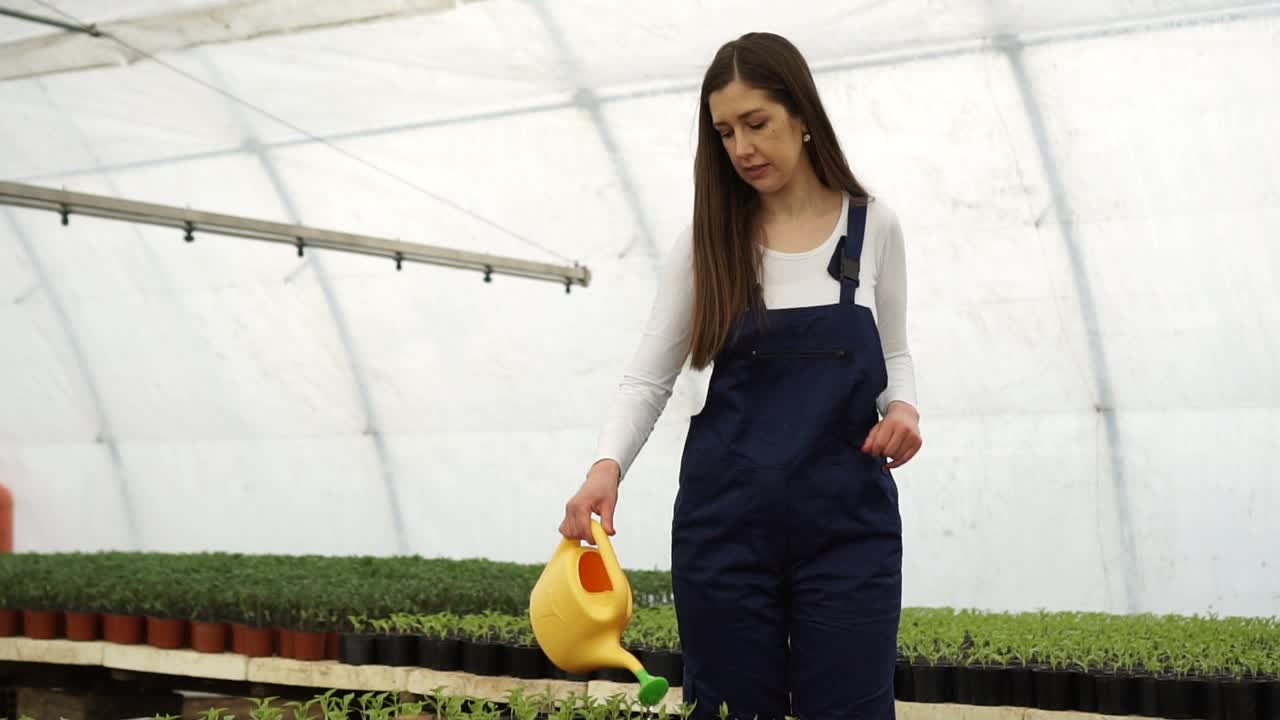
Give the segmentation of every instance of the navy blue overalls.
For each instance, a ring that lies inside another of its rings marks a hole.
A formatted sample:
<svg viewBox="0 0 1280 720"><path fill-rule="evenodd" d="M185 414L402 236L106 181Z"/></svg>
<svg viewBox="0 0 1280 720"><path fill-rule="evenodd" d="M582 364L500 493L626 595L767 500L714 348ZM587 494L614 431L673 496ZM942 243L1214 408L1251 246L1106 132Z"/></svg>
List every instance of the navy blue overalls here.
<svg viewBox="0 0 1280 720"><path fill-rule="evenodd" d="M751 309L745 310L715 362L704 409L692 417L681 462L672 531L672 570L674 599L685 666L683 699L697 705L694 717L715 717L724 702L732 717L763 720L791 715L807 720L889 719L894 717L894 670L901 603L901 523L896 485L884 461L861 451L861 445L879 418L876 401L888 382L880 338L871 309L853 303L868 208L850 203L847 229L830 261L829 271L842 285L838 304L765 310L763 329Z"/></svg>

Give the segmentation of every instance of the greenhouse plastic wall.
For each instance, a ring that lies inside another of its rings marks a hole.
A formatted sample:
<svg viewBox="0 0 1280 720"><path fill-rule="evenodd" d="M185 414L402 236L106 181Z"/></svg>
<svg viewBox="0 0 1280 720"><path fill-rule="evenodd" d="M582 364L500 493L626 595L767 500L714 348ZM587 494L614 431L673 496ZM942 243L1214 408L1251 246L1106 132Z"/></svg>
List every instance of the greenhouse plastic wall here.
<svg viewBox="0 0 1280 720"><path fill-rule="evenodd" d="M689 219L697 81L718 44L744 31L765 28L790 36L810 58L825 103L856 173L902 220L910 280L909 328L922 416L923 453L897 472L905 530L906 605L1271 615L1279 605L1280 409L1280 175L1274 78L1280 76L1280 6L1268 3L1027 4L822 3L783 12L772 2L547 3L480 1L437 12L177 50L120 66L76 69L0 81L0 179L554 262L582 262L594 275L587 290L408 263L400 273L390 261L202 234L186 244L179 230L0 207L0 479L15 493L17 551L117 549L449 556L544 562L555 548L563 506L591 464L597 435L647 316L668 247ZM668 567L671 510L685 429L704 398L707 373L684 372L621 492L615 543L627 567ZM35 34L4 21L0 47ZM60 6L95 22L93 4L68 2ZM158 13L163 3L130 3L119 12Z"/></svg>

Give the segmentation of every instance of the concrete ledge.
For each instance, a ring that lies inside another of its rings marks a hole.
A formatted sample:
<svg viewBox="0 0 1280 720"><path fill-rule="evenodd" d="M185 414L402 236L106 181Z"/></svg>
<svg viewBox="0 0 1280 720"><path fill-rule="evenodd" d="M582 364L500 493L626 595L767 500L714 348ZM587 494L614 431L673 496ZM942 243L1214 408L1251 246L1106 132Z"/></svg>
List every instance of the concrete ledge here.
<svg viewBox="0 0 1280 720"><path fill-rule="evenodd" d="M0 661L8 661L17 662L21 660L18 647L18 641L24 638L10 637L0 638Z"/></svg>
<svg viewBox="0 0 1280 720"><path fill-rule="evenodd" d="M100 664L109 668L151 673L236 681L247 680L247 657L230 653L203 653L188 649L178 650L167 650L144 645L125 645L103 642Z"/></svg>
<svg viewBox="0 0 1280 720"><path fill-rule="evenodd" d="M573 694L583 695L587 690L587 683L559 680L532 680L500 676L482 676L453 671L440 671L424 668L416 668L410 674L407 690L412 693L426 695L439 688L450 694L467 696L499 702L505 702L510 691L519 687L528 696L550 692L555 698L565 698Z"/></svg>
<svg viewBox="0 0 1280 720"><path fill-rule="evenodd" d="M103 642L79 642L62 639L48 640L38 640L24 637L0 638L0 659L12 660L24 662L38 662L67 665L90 666L102 665Z"/></svg>
<svg viewBox="0 0 1280 720"><path fill-rule="evenodd" d="M916 703L897 701L897 720L1025 720L1025 708L1011 707L984 707L950 704Z"/></svg>
<svg viewBox="0 0 1280 720"><path fill-rule="evenodd" d="M335 661L300 661L284 658L273 657L269 658L247 658L247 678L250 682L323 688L356 689L379 692L406 690L411 668L376 665L355 666L342 664Z"/></svg>

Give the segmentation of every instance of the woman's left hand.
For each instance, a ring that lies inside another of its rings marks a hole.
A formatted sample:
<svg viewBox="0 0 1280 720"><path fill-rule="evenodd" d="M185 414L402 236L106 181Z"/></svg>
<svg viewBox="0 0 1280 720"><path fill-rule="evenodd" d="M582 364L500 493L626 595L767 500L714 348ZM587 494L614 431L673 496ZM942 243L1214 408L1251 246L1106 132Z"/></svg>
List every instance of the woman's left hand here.
<svg viewBox="0 0 1280 720"><path fill-rule="evenodd" d="M862 451L877 457L886 457L893 458L886 467L893 469L906 463L917 453L922 445L922 441L918 425L919 417L917 411L909 405L900 401L890 402L886 417L874 426L868 435L862 447Z"/></svg>

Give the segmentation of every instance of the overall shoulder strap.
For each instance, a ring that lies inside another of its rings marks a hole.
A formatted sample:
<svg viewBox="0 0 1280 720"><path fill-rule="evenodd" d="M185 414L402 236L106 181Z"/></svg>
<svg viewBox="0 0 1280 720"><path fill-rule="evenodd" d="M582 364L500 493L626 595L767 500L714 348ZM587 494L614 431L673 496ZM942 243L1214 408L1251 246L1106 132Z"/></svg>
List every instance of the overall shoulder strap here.
<svg viewBox="0 0 1280 720"><path fill-rule="evenodd" d="M846 232L840 239L831 258L828 269L830 275L841 282L840 303L853 303L855 292L859 284L860 259L862 250L868 209L866 205L855 205L851 203L849 207Z"/></svg>

